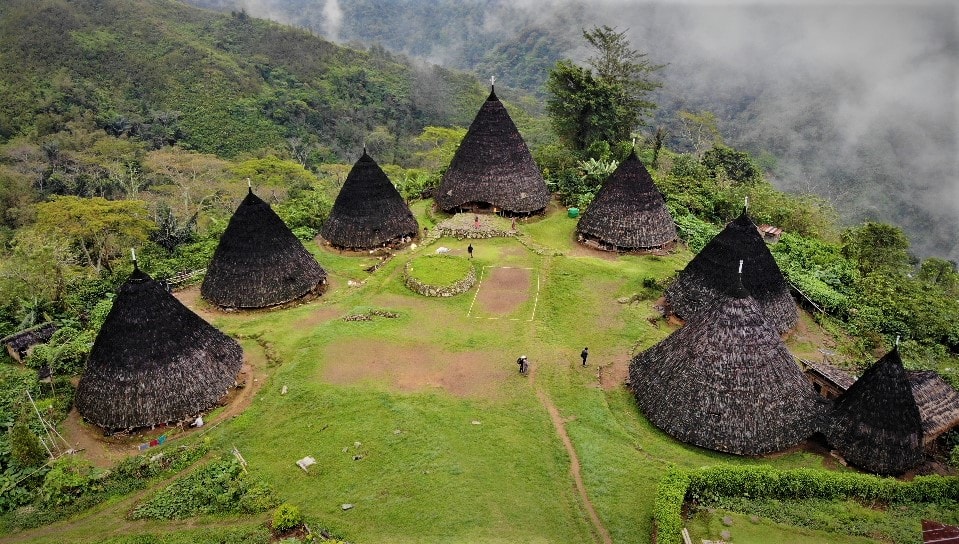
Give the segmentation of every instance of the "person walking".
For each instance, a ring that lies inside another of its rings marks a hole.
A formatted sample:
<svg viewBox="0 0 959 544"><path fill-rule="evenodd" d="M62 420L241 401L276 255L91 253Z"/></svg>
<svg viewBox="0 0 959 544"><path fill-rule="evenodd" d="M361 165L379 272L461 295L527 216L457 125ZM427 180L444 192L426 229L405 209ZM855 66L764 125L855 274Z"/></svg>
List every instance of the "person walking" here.
<svg viewBox="0 0 959 544"><path fill-rule="evenodd" d="M588 351L588 347L584 347L584 348L580 355L581 355L582 361L582 366L587 366L587 359L589 354Z"/></svg>
<svg viewBox="0 0 959 544"><path fill-rule="evenodd" d="M528 361L526 355L522 355L517 359L517 363L519 367L519 373L522 375L526 375L528 371Z"/></svg>
<svg viewBox="0 0 959 544"><path fill-rule="evenodd" d="M474 249L470 242L467 248L468 254L469 254L469 258L472 259L473 257L473 253Z"/></svg>

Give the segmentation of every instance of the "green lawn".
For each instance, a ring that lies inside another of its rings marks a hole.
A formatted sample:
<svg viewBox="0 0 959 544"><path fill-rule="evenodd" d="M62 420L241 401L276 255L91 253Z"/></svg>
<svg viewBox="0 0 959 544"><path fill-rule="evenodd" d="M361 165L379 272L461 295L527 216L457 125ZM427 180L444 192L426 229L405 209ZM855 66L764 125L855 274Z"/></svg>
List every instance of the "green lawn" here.
<svg viewBox="0 0 959 544"><path fill-rule="evenodd" d="M559 211L519 227L526 239L564 255L534 253L514 238L474 241L476 270L507 266L533 269L540 287L534 320L478 319L469 316L476 289L451 298L424 298L404 287L401 273L408 259L432 253L440 244L463 256L469 241L442 239L436 244L402 252L372 275L362 271L374 261L367 257L349 257L310 247L331 276L330 291L311 303L278 311L221 315L215 323L229 333L265 340L280 360L246 412L205 434L218 453L237 446L255 474L273 485L282 499L298 505L312 525L355 543L408 542L560 543L599 542L570 474L570 459L541 399L546 397L558 408L579 460L588 497L615 542L648 542L651 534L651 508L658 481L669 464L692 468L715 463L767 463L783 468L824 466L820 456L797 452L765 460L730 456L679 443L649 424L638 411L629 393L617 381L600 383L599 374L620 372L632 354L664 338L673 328L654 317L653 300L621 305L616 299L641 291L643 278L663 279L683 267L691 255L684 250L667 257L643 256L604 258L571 254L574 222ZM118 507L89 511L78 520L37 530L35 542L98 541L102 524L115 522ZM735 542L788 542L793 530L763 522L755 526L737 517ZM372 308L394 311L399 317L347 322L338 317ZM188 530L245 526L250 520L197 519ZM830 533L816 533L814 540L798 535L794 541L842 543L863 542ZM534 366L534 377L518 376L514 360L525 352ZM293 463L308 454L318 461L307 474ZM130 535L157 530L158 524L130 523ZM591 349L590 366L582 369L578 355L585 345ZM693 522L705 536L713 521ZM181 523L167 526L181 535L188 529ZM419 207L421 224L430 224ZM347 280L365 282L348 287Z"/></svg>

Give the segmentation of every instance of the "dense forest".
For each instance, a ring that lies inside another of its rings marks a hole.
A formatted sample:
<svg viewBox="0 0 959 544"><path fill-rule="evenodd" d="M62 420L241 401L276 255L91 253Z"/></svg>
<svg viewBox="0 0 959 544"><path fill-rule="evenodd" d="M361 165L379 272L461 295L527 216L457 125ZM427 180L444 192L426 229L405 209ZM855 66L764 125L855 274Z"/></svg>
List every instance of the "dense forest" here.
<svg viewBox="0 0 959 544"><path fill-rule="evenodd" d="M70 388L68 377L81 372L92 341L110 307L112 293L129 273L128 248L137 248L145 270L160 279L205 266L249 179L300 238L315 238L352 163L364 147L377 159L408 201L429 197L488 90L474 75L412 61L383 45L431 56L395 41L396 29L359 23L369 34L340 33L339 38L383 42L373 46L341 47L306 30L253 18L244 9L220 14L168 0L15 0L0 5L0 204L0 337L53 319L61 329L26 360L31 368L49 367ZM516 87L536 88L535 80L576 81L579 86L566 96L560 84L531 92L506 87L501 94L550 186L563 205L586 207L608 175L635 147L663 192L685 243L695 252L742 210L746 197L755 222L780 226L787 232L772 251L787 278L807 296L821 325L842 340L843 355L862 367L901 337L904 358L912 368L935 368L956 386L959 382L959 276L954 262L934 257L916 258L902 226L870 220L847 227L833 203L811 192L787 193L774 187L775 160L726 145L724 124L708 111L656 108L659 65L647 64L641 72L650 79L631 95L630 77L618 78L615 68L561 57L562 50L584 46L582 32L568 41L554 40L547 25L489 47L490 55L461 61L480 71L509 66L533 79L515 79ZM425 28L438 14L471 22L461 27L479 29L488 25L476 5L448 2L418 13ZM589 102L599 95L608 111L591 133L568 129L593 120L570 118L564 100ZM0 433L0 490L18 478L25 458L10 443L10 433ZM343 19L372 9L379 21L409 21L397 2L353 3ZM0 424L12 429L18 423L18 387L3 388ZM36 496L27 490L0 494L0 512L31 502ZM4 384L33 381L4 366ZM626 39L609 28L594 30L593 39ZM580 25L575 11L567 11L564 26ZM653 130L670 113L673 129Z"/></svg>
<svg viewBox="0 0 959 544"><path fill-rule="evenodd" d="M579 37L584 26L608 24L628 32L633 44L650 53L653 61L668 65L660 75L665 84L654 96L660 110L648 123L664 129L670 146L690 151L689 128L678 113L709 114L729 143L754 154L778 189L819 194L835 205L845 225L867 220L897 223L911 236L916 254L959 260L959 198L955 154L957 135L954 107L954 76L958 57L954 7L947 2L930 2L917 9L906 5L821 7L813 6L709 6L689 4L559 1L546 4L492 0L465 2L396 2L380 0L307 2L296 0L189 0L196 5L226 10L246 9L249 13L310 29L336 41L380 44L387 49L475 73L483 80L494 74L505 84L522 88L543 98L549 68L562 57L582 61L585 50Z"/></svg>

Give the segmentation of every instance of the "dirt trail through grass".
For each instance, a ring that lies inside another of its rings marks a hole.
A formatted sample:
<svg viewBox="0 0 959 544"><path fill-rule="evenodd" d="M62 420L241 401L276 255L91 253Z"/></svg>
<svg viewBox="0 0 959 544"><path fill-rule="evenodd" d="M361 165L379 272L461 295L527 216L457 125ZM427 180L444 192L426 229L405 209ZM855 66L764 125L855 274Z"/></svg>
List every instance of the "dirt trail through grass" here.
<svg viewBox="0 0 959 544"><path fill-rule="evenodd" d="M570 457L570 473L573 478L575 486L597 534L604 544L612 544L611 535L601 520L588 496L581 474L581 466L571 440L566 430L564 422L557 408L545 390L535 385L536 365L533 365L530 371L529 377L539 400L546 409L554 426Z"/></svg>

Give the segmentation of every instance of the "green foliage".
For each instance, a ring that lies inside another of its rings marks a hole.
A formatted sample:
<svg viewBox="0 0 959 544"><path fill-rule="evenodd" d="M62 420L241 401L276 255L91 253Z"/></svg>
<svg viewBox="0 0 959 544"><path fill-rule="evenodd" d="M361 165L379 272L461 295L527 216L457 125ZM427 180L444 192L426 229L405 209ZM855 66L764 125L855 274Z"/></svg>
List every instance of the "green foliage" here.
<svg viewBox="0 0 959 544"><path fill-rule="evenodd" d="M136 507L130 515L131 519L180 519L205 514L228 513L257 513L276 504L276 498L266 485L244 471L239 462L231 455L214 461L169 485L148 501Z"/></svg>
<svg viewBox="0 0 959 544"><path fill-rule="evenodd" d="M282 534L300 527L303 523L303 517L298 506L290 503L282 503L274 512L272 518L272 527L274 532L278 534Z"/></svg>
<svg viewBox="0 0 959 544"><path fill-rule="evenodd" d="M60 458L54 462L50 470L46 475L41 490L41 498L44 505L49 508L57 508L75 501L86 492L101 487L101 481L105 473L97 470L88 462L77 456L67 455Z"/></svg>
<svg viewBox="0 0 959 544"><path fill-rule="evenodd" d="M37 229L51 237L62 237L71 242L77 250L78 258L98 272L103 268L111 270L110 262L131 247L138 247L146 242L155 225L149 220L145 203L141 201L110 201L100 197L82 198L71 196L60 196L50 201L37 204Z"/></svg>
<svg viewBox="0 0 959 544"><path fill-rule="evenodd" d="M48 456L46 452L40 443L39 439L26 422L22 415L9 431L9 438L10 454L13 461L20 467L29 468L40 466L46 461Z"/></svg>
<svg viewBox="0 0 959 544"><path fill-rule="evenodd" d="M99 324L96 329L79 330L69 326L61 327L55 332L47 343L38 345L32 351L26 362L28 366L34 368L49 367L54 375L74 375L82 370L86 357L89 353L99 327L102 323L100 316L104 319L103 311L108 309L99 304L94 309L98 314Z"/></svg>
<svg viewBox="0 0 959 544"><path fill-rule="evenodd" d="M746 152L736 150L726 146L719 145L710 149L703 154L701 161L710 176L717 179L725 176L732 182L736 184L752 184L762 181L763 177L761 172Z"/></svg>
<svg viewBox="0 0 959 544"><path fill-rule="evenodd" d="M688 472L671 466L660 480L657 489L653 507L653 517L657 533L657 542L661 544L678 544L682 542L680 534L683 527L682 508L690 483L690 477Z"/></svg>
<svg viewBox="0 0 959 544"><path fill-rule="evenodd" d="M208 451L206 446L202 444L175 448L168 447L158 454L153 453L126 458L108 471L100 471L72 456L63 457L55 463L56 473L49 478L44 478L38 499L31 508L9 511L0 518L0 526L9 530L21 530L51 523L83 511L112 497L120 496L145 487L155 479L169 477L194 463Z"/></svg>
<svg viewBox="0 0 959 544"><path fill-rule="evenodd" d="M959 477L919 476L908 482L891 478L885 478L866 474L809 469L779 470L765 465L747 466L719 465L690 471L670 469L661 481L655 503L654 518L659 529L659 543L669 544L681 542L679 531L682 527L681 508L685 498L696 501L715 501L725 497L748 497L752 499L819 499L831 501L852 499L872 503L876 502L897 504L925 503L951 505L959 500Z"/></svg>
<svg viewBox="0 0 959 544"><path fill-rule="evenodd" d="M262 158L246 160L237 164L229 169L230 173L238 180L250 179L255 189L262 186L269 187L309 187L316 181L316 177L301 165L291 161L281 159L273 155Z"/></svg>
<svg viewBox="0 0 959 544"><path fill-rule="evenodd" d="M871 222L867 222L862 225L848 229L842 234L843 254L855 263L863 274L879 271L901 272L908 266L909 258L907 251L909 247L909 242L901 228L890 224Z"/></svg>
<svg viewBox="0 0 959 544"><path fill-rule="evenodd" d="M672 214L676 223L679 236L693 252L699 252L721 229L714 225L698 218L692 215L684 214L679 214L674 210Z"/></svg>

